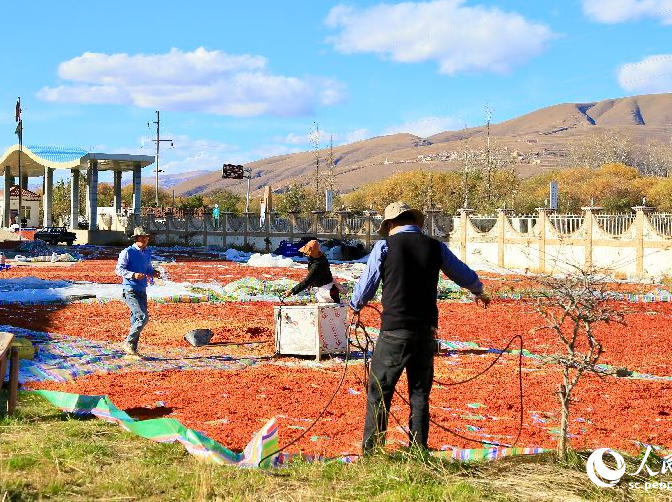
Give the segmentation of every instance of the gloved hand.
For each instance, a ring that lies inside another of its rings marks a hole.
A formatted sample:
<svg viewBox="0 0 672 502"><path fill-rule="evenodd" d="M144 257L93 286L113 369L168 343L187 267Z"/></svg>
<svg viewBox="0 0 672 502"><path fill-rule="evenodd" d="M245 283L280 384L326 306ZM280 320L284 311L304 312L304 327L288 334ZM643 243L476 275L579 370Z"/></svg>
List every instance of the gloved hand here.
<svg viewBox="0 0 672 502"><path fill-rule="evenodd" d="M475 301L477 305L482 304L483 308L487 308L491 301L491 300L490 296L485 292L481 292L483 293L477 294L475 296Z"/></svg>

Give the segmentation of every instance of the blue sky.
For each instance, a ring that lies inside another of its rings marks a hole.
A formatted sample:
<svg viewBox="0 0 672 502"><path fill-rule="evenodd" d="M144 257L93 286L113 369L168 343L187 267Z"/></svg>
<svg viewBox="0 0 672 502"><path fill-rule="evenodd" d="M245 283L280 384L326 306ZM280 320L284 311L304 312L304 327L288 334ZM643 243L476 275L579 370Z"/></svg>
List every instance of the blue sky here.
<svg viewBox="0 0 672 502"><path fill-rule="evenodd" d="M200 169L217 170L223 162L243 163L274 155L311 149L309 134L314 122L319 123L323 148L332 136L336 145L394 132L408 132L422 136L484 123L486 105L492 107L494 123L540 108L563 102L582 102L654 92L672 92L672 0L463 1L441 0L422 2L319 1L177 2L133 2L36 1L3 5L2 77L0 87L0 145L3 150L16 142L13 112L17 95L23 100L24 144L75 146L107 152L153 153L149 123L160 109L164 134L174 140L175 148L162 148L162 169L172 173Z"/></svg>

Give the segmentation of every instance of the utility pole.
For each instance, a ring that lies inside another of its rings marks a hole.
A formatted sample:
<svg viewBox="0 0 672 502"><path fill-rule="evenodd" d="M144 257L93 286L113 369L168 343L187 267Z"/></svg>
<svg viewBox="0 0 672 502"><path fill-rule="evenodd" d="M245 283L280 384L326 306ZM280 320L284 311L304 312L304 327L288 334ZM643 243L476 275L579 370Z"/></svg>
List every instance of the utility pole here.
<svg viewBox="0 0 672 502"><path fill-rule="evenodd" d="M468 145L465 145L466 150L462 153L463 171L463 178L462 182L463 186L463 203L462 207L465 209L469 208L469 182L468 175L471 164L473 157L473 152L468 150Z"/></svg>
<svg viewBox="0 0 672 502"><path fill-rule="evenodd" d="M246 205L245 213L249 213L250 201L250 189L252 169L250 168L244 168L243 171L245 180L246 178L247 180Z"/></svg>
<svg viewBox="0 0 672 502"><path fill-rule="evenodd" d="M487 145L486 158L487 166L486 164L487 174L487 198L490 199L492 191L491 189L492 185L492 177L491 156L490 133L490 124L492 116L494 110L488 103L485 108L486 117L487 125Z"/></svg>
<svg viewBox="0 0 672 502"><path fill-rule="evenodd" d="M320 183L319 179L320 175L319 170L319 139L320 141L319 125L314 121L314 128L310 135L310 139L313 144L315 152L315 176L316 205L315 209L319 211L320 189Z"/></svg>
<svg viewBox="0 0 672 502"><path fill-rule="evenodd" d="M156 173L155 180L155 203L158 208L159 205L159 173L162 172L159 168L160 142L170 142L170 147L174 147L172 139L162 139L160 136L160 113L157 109L156 114L156 121L152 122L152 123L156 124L156 138L157 139L153 140L156 144L155 173ZM148 127L150 127L150 123L148 123Z"/></svg>
<svg viewBox="0 0 672 502"><path fill-rule="evenodd" d="M334 190L334 170L335 164L334 166L333 145L333 133L330 137L330 147L329 170L329 176L328 183L329 189L332 193Z"/></svg>

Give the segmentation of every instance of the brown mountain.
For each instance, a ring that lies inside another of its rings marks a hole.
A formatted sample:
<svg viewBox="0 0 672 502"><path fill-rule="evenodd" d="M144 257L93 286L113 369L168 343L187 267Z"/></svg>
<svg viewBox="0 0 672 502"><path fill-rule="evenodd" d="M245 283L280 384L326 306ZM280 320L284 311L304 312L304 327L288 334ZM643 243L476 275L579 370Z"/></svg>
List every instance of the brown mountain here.
<svg viewBox="0 0 672 502"><path fill-rule="evenodd" d="M573 103L550 106L498 124L491 124L490 130L491 138L499 148L506 148L517 158L517 168L522 175L528 176L556 166L572 144L594 132L611 131L623 132L639 142L654 140L669 143L672 133L672 93L610 99L593 103ZM396 172L421 169L430 170L453 170L460 166L453 156L464 147L464 141L482 142L487 134L485 126L444 132L424 139L406 133L377 137L333 148L335 184L340 191L348 191L364 184L378 180ZM255 191L269 184L274 190L281 189L293 182L312 185L315 166L315 151L309 151L263 159L247 164L253 171L251 186ZM176 193L186 195L205 193L222 188L244 191L244 182L221 179L221 174L217 171L189 179L175 187ZM321 173L327 172L329 149L319 150Z"/></svg>

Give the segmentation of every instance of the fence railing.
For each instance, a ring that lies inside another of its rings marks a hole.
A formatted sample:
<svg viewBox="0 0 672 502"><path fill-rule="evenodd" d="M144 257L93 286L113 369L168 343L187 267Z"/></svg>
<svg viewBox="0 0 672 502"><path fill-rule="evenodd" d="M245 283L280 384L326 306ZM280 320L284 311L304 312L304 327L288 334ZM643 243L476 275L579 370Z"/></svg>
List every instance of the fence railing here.
<svg viewBox="0 0 672 502"><path fill-rule="evenodd" d="M636 216L635 214L627 214L600 214L596 215L596 219L599 226L606 232L612 235L617 236L621 235L628 231L633 223L635 222Z"/></svg>
<svg viewBox="0 0 672 502"><path fill-rule="evenodd" d="M469 219L473 226L479 231L485 233L489 232L496 225L498 220L497 216L481 215L470 215Z"/></svg>
<svg viewBox="0 0 672 502"><path fill-rule="evenodd" d="M652 208L636 207L633 214L602 214L594 207L582 214L554 214L546 209L540 209L537 215L513 215L504 209L496 215L474 215L465 209L457 216L434 211L427 211L423 232L446 242L463 261L468 261L469 253L475 253L504 267L511 261L521 260L521 256L539 263L526 263L521 267L541 271L553 270L547 263L567 246L573 248L568 254L586 266L591 266L595 254L605 263L605 256L616 257L624 264L622 256L630 256L629 262L634 263L630 272L646 273L650 270L662 270L660 252L671 252L666 262L672 263L672 213L652 213ZM181 218L170 213L158 218L152 213L129 215L126 231L130 233L135 225L142 225L157 235L157 242L186 242L190 245L207 245L248 244L271 251L281 240L294 240L307 236L328 239L334 237L360 240L369 249L379 237L376 232L383 217L376 214L354 215L343 212L335 214L314 213L306 215L291 214L285 218L271 213L262 219L258 214L248 213L241 215L222 213L217 221L208 213L201 217L186 214Z"/></svg>
<svg viewBox="0 0 672 502"><path fill-rule="evenodd" d="M666 213L653 213L649 215L649 220L656 231L663 236L668 237L672 237L672 214Z"/></svg>
<svg viewBox="0 0 672 502"><path fill-rule="evenodd" d="M555 214L549 214L549 220L556 230L561 234L568 235L573 233L580 229L583 224L585 217L582 215L575 215L571 214L567 215Z"/></svg>

